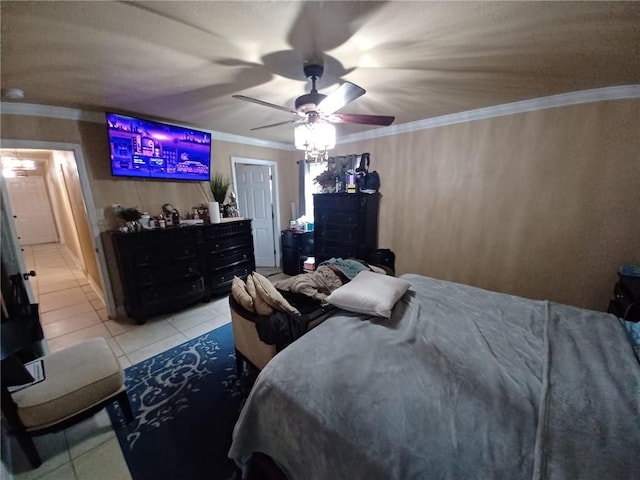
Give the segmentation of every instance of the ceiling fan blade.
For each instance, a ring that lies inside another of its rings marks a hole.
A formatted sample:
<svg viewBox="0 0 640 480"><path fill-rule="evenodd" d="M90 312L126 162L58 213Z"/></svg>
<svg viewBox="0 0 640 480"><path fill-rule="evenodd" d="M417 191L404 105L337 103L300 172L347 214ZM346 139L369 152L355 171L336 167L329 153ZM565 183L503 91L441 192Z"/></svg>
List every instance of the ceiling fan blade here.
<svg viewBox="0 0 640 480"><path fill-rule="evenodd" d="M366 91L362 88L350 82L345 82L332 92L323 100L320 103L317 108L324 115L330 115L332 114L350 102L363 95Z"/></svg>
<svg viewBox="0 0 640 480"><path fill-rule="evenodd" d="M339 113L328 116L326 119L332 123L353 123L371 125L387 126L392 124L395 119L395 116L370 115Z"/></svg>
<svg viewBox="0 0 640 480"><path fill-rule="evenodd" d="M301 119L292 119L294 120L285 121L267 125L253 128L249 129L253 131L277 126L289 124L301 123L305 120Z"/></svg>
<svg viewBox="0 0 640 480"><path fill-rule="evenodd" d="M270 103L253 98L242 95L232 95L232 97L238 99L243 100L261 105L268 107L274 108L279 110L298 115L298 114L295 110Z"/></svg>

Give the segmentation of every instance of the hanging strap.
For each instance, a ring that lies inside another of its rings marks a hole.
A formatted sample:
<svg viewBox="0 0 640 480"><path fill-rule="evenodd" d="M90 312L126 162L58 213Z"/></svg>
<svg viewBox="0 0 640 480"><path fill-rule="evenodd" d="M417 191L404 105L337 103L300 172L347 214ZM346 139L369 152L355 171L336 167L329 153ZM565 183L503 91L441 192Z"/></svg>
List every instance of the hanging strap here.
<svg viewBox="0 0 640 480"><path fill-rule="evenodd" d="M11 281L11 297L10 301L16 305L26 305L30 304L28 296L21 274L14 274L9 277Z"/></svg>
<svg viewBox="0 0 640 480"><path fill-rule="evenodd" d="M370 164L370 154L368 153L363 153L360 158L360 164L358 168L357 167L356 172L361 172L365 174L369 172L368 171Z"/></svg>

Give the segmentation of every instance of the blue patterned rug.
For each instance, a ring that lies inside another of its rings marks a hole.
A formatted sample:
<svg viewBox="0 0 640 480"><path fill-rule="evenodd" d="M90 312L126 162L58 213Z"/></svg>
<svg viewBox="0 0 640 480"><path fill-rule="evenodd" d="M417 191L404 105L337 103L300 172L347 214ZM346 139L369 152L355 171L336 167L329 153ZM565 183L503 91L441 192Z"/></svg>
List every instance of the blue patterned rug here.
<svg viewBox="0 0 640 480"><path fill-rule="evenodd" d="M234 346L231 323L126 369L125 381L135 418L127 425L117 404L110 406L108 411L133 480L169 479L198 480L234 479L237 474L233 462L227 458L233 428L243 401L249 393L236 375Z"/></svg>

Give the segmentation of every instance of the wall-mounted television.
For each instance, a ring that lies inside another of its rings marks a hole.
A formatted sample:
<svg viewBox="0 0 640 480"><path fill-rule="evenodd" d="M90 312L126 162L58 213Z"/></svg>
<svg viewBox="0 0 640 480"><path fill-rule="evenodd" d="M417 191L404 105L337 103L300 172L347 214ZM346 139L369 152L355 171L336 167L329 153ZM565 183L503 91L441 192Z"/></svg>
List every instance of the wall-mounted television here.
<svg viewBox="0 0 640 480"><path fill-rule="evenodd" d="M171 180L206 181L210 180L211 134L197 130L119 114L107 112L108 133L111 155L111 171L113 176L134 177Z"/></svg>

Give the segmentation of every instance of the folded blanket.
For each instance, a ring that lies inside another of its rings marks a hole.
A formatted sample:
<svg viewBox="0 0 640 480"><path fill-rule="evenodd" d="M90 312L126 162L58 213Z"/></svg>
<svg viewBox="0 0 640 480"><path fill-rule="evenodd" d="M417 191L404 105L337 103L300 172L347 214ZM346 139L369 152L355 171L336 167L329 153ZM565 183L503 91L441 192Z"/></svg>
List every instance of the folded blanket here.
<svg viewBox="0 0 640 480"><path fill-rule="evenodd" d="M348 280L352 280L360 271L367 270L371 270L368 266L358 260L337 258L332 258L321 263L320 266L329 266L334 268L340 270L343 274Z"/></svg>

